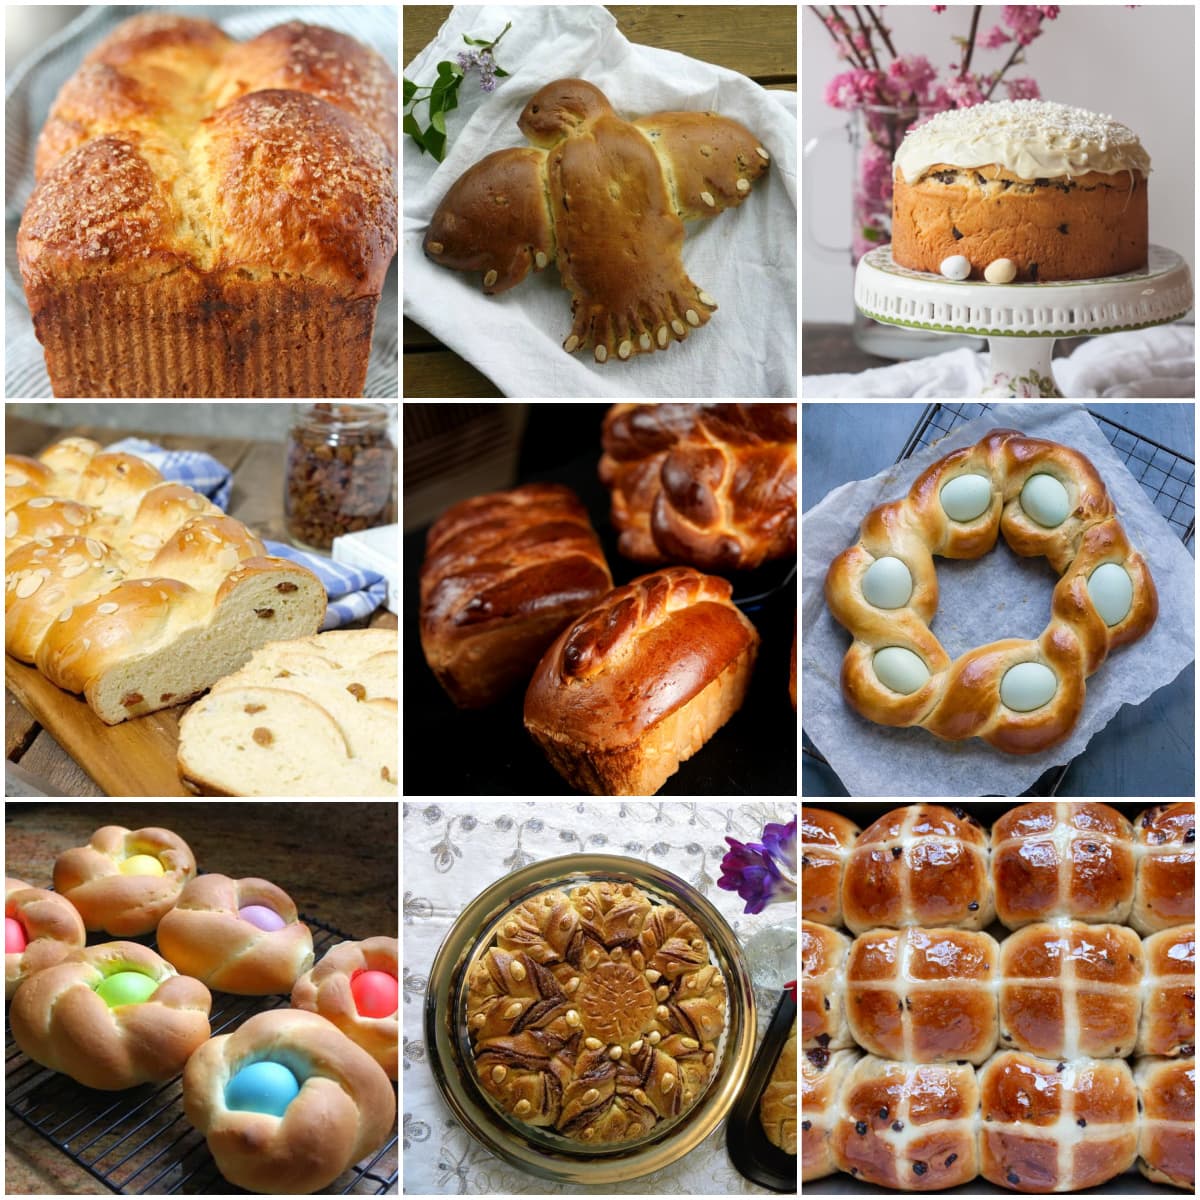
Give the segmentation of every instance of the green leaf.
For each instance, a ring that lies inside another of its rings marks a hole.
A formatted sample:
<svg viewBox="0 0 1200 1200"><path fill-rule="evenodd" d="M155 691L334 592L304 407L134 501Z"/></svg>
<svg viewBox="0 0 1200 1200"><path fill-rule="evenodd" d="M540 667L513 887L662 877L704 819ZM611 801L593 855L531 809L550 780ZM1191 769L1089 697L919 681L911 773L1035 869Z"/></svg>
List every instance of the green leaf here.
<svg viewBox="0 0 1200 1200"><path fill-rule="evenodd" d="M410 113L405 115L403 123L404 132L413 139L420 149L423 154L426 150L426 145L423 133L418 123L413 115Z"/></svg>
<svg viewBox="0 0 1200 1200"><path fill-rule="evenodd" d="M431 114L431 127L444 137L446 133L444 111L439 111Z"/></svg>
<svg viewBox="0 0 1200 1200"><path fill-rule="evenodd" d="M434 158L439 162L444 160L446 139L444 134L431 128L425 131L425 145Z"/></svg>
<svg viewBox="0 0 1200 1200"><path fill-rule="evenodd" d="M418 89L418 85L404 77L403 83L404 89L404 102L407 106Z"/></svg>
<svg viewBox="0 0 1200 1200"><path fill-rule="evenodd" d="M454 64L448 61L443 61L438 63L438 68L439 82L443 79L454 75Z"/></svg>
<svg viewBox="0 0 1200 1200"><path fill-rule="evenodd" d="M498 77L509 77L509 73L498 66L496 66L494 70L494 75Z"/></svg>

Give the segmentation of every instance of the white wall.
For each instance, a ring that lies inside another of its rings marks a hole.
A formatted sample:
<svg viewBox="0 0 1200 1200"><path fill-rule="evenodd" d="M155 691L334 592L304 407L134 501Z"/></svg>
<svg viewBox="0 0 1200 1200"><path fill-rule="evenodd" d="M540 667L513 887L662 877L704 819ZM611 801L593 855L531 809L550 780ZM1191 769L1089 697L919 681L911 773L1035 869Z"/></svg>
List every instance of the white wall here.
<svg viewBox="0 0 1200 1200"><path fill-rule="evenodd" d="M1133 9L1117 5L1064 5L1057 20L1043 23L1043 33L1026 51L1026 60L1005 75L1036 78L1045 99L1111 114L1137 132L1152 159L1149 196L1151 241L1178 251L1188 260L1195 280L1196 171L1195 144L1195 10L1189 5L1147 5ZM848 244L851 188L850 151L842 134L847 115L824 104L823 94L828 81L847 66L835 57L832 40L809 6L802 6L800 27L802 47L801 98L803 144L830 130L838 134L804 158L802 273L804 321L851 321L853 271L847 254L831 257L814 249L808 235L813 231L821 241ZM936 68L959 62L962 53L950 37L967 35L972 5L955 5L936 15L928 4L886 6L881 12L899 54L924 54ZM976 50L971 68L999 69L1013 48L1011 43L996 50ZM981 33L1000 23L1001 6L984 6L980 22ZM1000 85L994 98L1008 98Z"/></svg>

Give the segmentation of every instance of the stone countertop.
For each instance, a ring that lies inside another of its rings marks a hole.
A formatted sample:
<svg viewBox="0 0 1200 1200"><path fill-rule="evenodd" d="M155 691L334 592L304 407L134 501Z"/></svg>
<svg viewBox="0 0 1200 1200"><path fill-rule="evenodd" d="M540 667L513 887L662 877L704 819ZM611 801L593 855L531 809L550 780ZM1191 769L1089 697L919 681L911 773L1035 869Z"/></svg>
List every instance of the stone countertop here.
<svg viewBox="0 0 1200 1200"><path fill-rule="evenodd" d="M40 887L50 887L54 860L63 850L85 844L94 830L108 823L133 828L161 825L181 835L194 852L200 870L238 877L257 876L271 880L288 892L303 916L322 922L353 938L398 934L398 805L393 802L237 802L122 803L6 803L6 874ZM6 1194L109 1194L109 1190L18 1120L9 1119L6 1129Z"/></svg>

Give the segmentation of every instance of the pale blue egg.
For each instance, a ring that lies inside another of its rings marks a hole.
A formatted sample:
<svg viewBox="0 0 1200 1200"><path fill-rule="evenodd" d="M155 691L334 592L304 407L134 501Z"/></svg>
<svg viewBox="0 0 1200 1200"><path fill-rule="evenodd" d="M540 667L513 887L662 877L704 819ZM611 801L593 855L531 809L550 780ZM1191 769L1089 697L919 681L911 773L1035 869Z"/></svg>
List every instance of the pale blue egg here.
<svg viewBox="0 0 1200 1200"><path fill-rule="evenodd" d="M968 522L977 518L987 510L991 502L992 491L990 478L976 474L966 474L953 478L941 489L940 498L943 509L952 520L960 522Z"/></svg>
<svg viewBox="0 0 1200 1200"><path fill-rule="evenodd" d="M900 694L909 695L919 690L928 681L930 673L924 661L914 652L904 647L891 646L880 649L875 655L873 661L876 675L885 686Z"/></svg>
<svg viewBox="0 0 1200 1200"><path fill-rule="evenodd" d="M1110 627L1119 624L1129 613L1132 603L1133 585L1127 572L1120 564L1106 562L1093 571L1087 582L1088 593L1094 605L1104 621Z"/></svg>
<svg viewBox="0 0 1200 1200"><path fill-rule="evenodd" d="M885 556L876 560L864 574L862 588L864 596L871 605L884 609L896 609L904 607L908 602L913 590L912 576L906 564L897 557Z"/></svg>
<svg viewBox="0 0 1200 1200"><path fill-rule="evenodd" d="M1017 712L1027 712L1042 707L1053 697L1057 689L1057 678L1049 668L1038 662L1023 662L1015 665L1006 672L1000 683L1000 698L1004 705Z"/></svg>
<svg viewBox="0 0 1200 1200"><path fill-rule="evenodd" d="M300 1086L293 1072L278 1062L258 1061L241 1068L230 1080L225 1089L225 1105L232 1110L252 1112L282 1117L291 1102L299 1092Z"/></svg>
<svg viewBox="0 0 1200 1200"><path fill-rule="evenodd" d="M1026 482L1020 495L1020 507L1036 523L1046 528L1057 528L1067 517L1070 510L1069 496L1063 484L1054 477L1044 473L1040 473L1031 476Z"/></svg>

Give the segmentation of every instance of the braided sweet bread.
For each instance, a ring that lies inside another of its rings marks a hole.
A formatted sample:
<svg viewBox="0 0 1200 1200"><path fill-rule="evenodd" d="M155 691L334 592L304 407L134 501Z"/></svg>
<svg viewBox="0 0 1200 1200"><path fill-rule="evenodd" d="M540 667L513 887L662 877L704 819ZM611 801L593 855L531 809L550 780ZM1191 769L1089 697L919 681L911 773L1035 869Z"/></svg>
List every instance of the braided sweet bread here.
<svg viewBox="0 0 1200 1200"><path fill-rule="evenodd" d="M34 459L9 454L5 459L6 652L33 665L57 687L84 694L95 713L108 724L184 702L241 666L264 643L315 633L325 614L325 592L315 574L285 559L267 556L263 544L246 528L187 486L166 482L152 465L130 454L103 453L96 441L67 437Z"/></svg>
<svg viewBox="0 0 1200 1200"><path fill-rule="evenodd" d="M941 738L955 740L976 736L1009 753L1030 755L1067 738L1083 710L1085 682L1114 648L1142 637L1157 619L1157 592L1144 560L1128 542L1106 488L1090 461L1075 450L1008 429L996 429L972 446L951 453L924 470L903 499L876 507L862 522L858 541L835 559L826 577L825 596L833 616L851 632L854 640L844 660L840 681L848 704L871 721L894 726L920 725ZM1014 552L1024 557L1045 556L1061 577L1053 592L1051 621L1037 640L1005 639L972 650L952 662L929 627L937 607L937 581L932 556L967 559L979 557L993 547L999 531Z"/></svg>
<svg viewBox="0 0 1200 1200"><path fill-rule="evenodd" d="M611 490L611 519L618 530L620 553L639 562L685 562L706 570L750 569L770 559L793 554L796 546L796 408L795 404L713 405L670 404L614 404L604 419L602 438L604 452L599 465L600 481Z"/></svg>
<svg viewBox="0 0 1200 1200"><path fill-rule="evenodd" d="M472 967L468 981L467 1018L479 1083L500 1107L528 1125L547 1128L571 1139L598 1144L628 1141L650 1132L658 1122L680 1116L700 1098L713 1072L718 1041L725 1024L726 987L721 971L709 962L709 947L699 927L678 908L657 904L630 883L604 882L538 894L521 904L502 921L495 942Z"/></svg>

